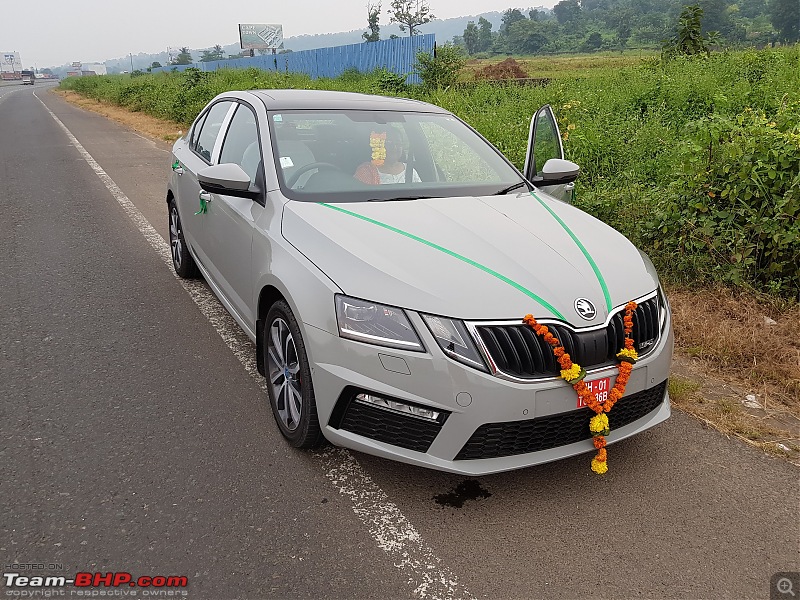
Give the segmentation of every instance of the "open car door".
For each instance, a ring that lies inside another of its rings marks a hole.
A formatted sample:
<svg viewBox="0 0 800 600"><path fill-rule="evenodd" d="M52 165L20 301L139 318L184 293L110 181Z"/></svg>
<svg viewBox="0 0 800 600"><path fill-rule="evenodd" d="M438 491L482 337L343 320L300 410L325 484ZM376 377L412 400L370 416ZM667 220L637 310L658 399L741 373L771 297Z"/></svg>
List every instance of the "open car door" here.
<svg viewBox="0 0 800 600"><path fill-rule="evenodd" d="M524 169L524 176L533 184L548 194L563 201L570 202L573 198L575 182L580 170L577 164L564 160L564 154L561 135L554 114L550 105L545 105L538 110L531 119L526 157Z"/></svg>

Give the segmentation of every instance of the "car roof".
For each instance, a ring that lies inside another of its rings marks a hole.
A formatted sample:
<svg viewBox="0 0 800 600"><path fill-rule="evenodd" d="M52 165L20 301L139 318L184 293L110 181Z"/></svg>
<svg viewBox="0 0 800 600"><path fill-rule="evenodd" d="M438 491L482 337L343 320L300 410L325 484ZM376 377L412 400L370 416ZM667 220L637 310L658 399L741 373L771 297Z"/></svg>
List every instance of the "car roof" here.
<svg viewBox="0 0 800 600"><path fill-rule="evenodd" d="M314 109L319 110L377 110L415 112L422 112L450 114L446 109L427 103L409 99L348 92L317 90L275 89L254 90L250 92L261 98L268 110Z"/></svg>

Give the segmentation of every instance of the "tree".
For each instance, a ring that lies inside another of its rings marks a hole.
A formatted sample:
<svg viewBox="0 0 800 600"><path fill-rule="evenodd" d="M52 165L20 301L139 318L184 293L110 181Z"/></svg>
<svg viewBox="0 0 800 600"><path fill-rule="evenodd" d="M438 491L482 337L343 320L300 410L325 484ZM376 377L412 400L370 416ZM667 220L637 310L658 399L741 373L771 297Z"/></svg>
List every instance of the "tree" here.
<svg viewBox="0 0 800 600"><path fill-rule="evenodd" d="M158 61L153 61L151 65L151 69L154 68L161 68L162 66L162 64Z"/></svg>
<svg viewBox="0 0 800 600"><path fill-rule="evenodd" d="M483 17L480 17L478 22L479 34L478 52L485 52L490 49L492 42L492 23Z"/></svg>
<svg viewBox="0 0 800 600"><path fill-rule="evenodd" d="M367 5L368 15L368 26L369 32L362 33L362 38L367 42L375 42L380 40L380 30L379 21L381 9L381 3Z"/></svg>
<svg viewBox="0 0 800 600"><path fill-rule="evenodd" d="M425 0L392 0L391 7L388 11L391 23L398 23L400 30L404 33L408 28L409 36L416 35L418 26L428 23L436 18L430 11L430 7Z"/></svg>
<svg viewBox="0 0 800 600"><path fill-rule="evenodd" d="M216 45L210 50L205 50L201 51L201 55L200 62L208 62L221 60L225 59L225 53L223 49L220 45Z"/></svg>
<svg viewBox="0 0 800 600"><path fill-rule="evenodd" d="M587 38L582 45L581 50L586 52L590 52L594 51L598 49L602 46L603 41L602 36L599 32L593 32Z"/></svg>
<svg viewBox="0 0 800 600"><path fill-rule="evenodd" d="M480 40L480 31L473 21L469 21L464 31L463 36L464 45L468 54L471 55L477 52Z"/></svg>
<svg viewBox="0 0 800 600"><path fill-rule="evenodd" d="M774 27L778 30L780 39L785 42L795 42L800 41L800 4L795 0L771 0L769 7L769 13L770 19Z"/></svg>
<svg viewBox="0 0 800 600"><path fill-rule="evenodd" d="M513 23L507 33L507 41L508 49L516 54L535 54L541 51L544 46L550 41L548 34L551 30L545 23L524 19L524 20Z"/></svg>
<svg viewBox="0 0 800 600"><path fill-rule="evenodd" d="M553 11L560 25L572 23L578 19L581 15L581 8L578 0L562 0L554 6Z"/></svg>
<svg viewBox="0 0 800 600"><path fill-rule="evenodd" d="M508 8L503 14L501 20L500 33L506 33L511 25L520 21L526 20L526 18L519 9L513 8Z"/></svg>
<svg viewBox="0 0 800 600"><path fill-rule="evenodd" d="M179 52L171 64L176 65L185 65L192 64L193 60L192 56L187 47L181 47Z"/></svg>
<svg viewBox="0 0 800 600"><path fill-rule="evenodd" d="M678 54L693 55L704 53L709 54L708 40L702 37L702 28L703 10L698 4L689 6L684 6L679 18L675 36L664 43L663 52L665 56ZM716 40L716 32L712 32L712 38Z"/></svg>
<svg viewBox="0 0 800 600"><path fill-rule="evenodd" d="M632 32L631 24L632 16L629 11L624 10L622 11L613 13L613 18L616 23L616 41L620 49L623 50L626 46L628 41L631 36Z"/></svg>
<svg viewBox="0 0 800 600"><path fill-rule="evenodd" d="M703 11L703 27L705 31L718 31L724 34L730 33L732 26L731 20L727 9L731 3L726 0L697 0L696 3Z"/></svg>

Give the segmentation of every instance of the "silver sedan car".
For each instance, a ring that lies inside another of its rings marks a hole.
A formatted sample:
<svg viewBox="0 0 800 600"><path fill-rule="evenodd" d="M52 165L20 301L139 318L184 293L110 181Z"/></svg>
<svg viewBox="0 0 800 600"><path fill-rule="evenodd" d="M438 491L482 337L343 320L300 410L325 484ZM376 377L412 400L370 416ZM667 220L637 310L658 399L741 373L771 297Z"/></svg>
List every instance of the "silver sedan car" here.
<svg viewBox="0 0 800 600"><path fill-rule="evenodd" d="M293 447L310 448L327 441L375 455L450 472L479 475L525 467L594 450L588 419L593 413L563 378L552 347L522 319L531 313L585 371L586 386L603 403L618 378L626 303L636 301L631 338L638 356L622 398L609 413L609 444L653 427L671 415L667 387L673 340L669 309L651 261L618 232L568 203L580 168L565 159L556 120L548 105L532 116L526 165L522 173L473 128L443 108L413 100L326 91L265 90L223 93L212 100L173 148L173 171L166 194L174 269L180 277L202 277L255 344L259 371L267 377L269 401L279 430Z"/></svg>

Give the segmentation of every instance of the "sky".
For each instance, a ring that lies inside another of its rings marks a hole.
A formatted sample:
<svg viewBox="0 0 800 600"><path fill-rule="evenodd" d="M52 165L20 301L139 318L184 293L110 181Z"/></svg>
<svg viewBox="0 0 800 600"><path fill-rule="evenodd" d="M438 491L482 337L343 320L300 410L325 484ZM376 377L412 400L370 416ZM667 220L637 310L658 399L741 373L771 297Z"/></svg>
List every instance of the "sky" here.
<svg viewBox="0 0 800 600"><path fill-rule="evenodd" d="M19 52L25 68L61 66L75 61L89 63L124 57L131 53L157 53L172 47L206 48L218 43L223 45L238 42L238 23L274 23L283 25L284 37L306 34L332 33L366 28L367 0L292 0L287 2L198 0L139 0L124 2L116 0L38 0L33 4L18 0L9 0L0 7L0 52ZM431 12L441 19L508 9L512 0L430 0ZM534 0L531 5L553 7L559 0ZM383 0L381 24L388 24L387 8L391 0Z"/></svg>

